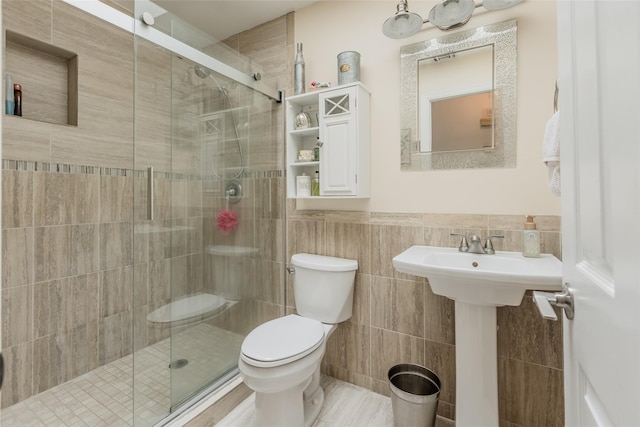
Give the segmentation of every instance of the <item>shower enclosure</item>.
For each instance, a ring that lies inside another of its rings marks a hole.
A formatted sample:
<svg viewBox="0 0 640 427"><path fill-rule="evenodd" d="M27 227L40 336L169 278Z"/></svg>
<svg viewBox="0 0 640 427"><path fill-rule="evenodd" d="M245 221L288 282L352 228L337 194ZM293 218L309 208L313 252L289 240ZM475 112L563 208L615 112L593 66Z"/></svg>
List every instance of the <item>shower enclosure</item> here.
<svg viewBox="0 0 640 427"><path fill-rule="evenodd" d="M69 425L81 421L88 425L159 426L198 400L214 392L236 375L241 341L257 324L285 314L283 114L276 87L287 80L280 68L240 54L239 45L216 41L147 0L133 2L135 10L122 12L99 2L64 0L2 0L3 24L6 35L4 72L24 87L23 118L3 115L2 318L2 345L6 371L0 416L2 425ZM148 26L138 17L149 11L155 22ZM63 93L51 103L41 99ZM42 31L41 22L50 22L52 28ZM246 45L243 51L260 52Z"/></svg>

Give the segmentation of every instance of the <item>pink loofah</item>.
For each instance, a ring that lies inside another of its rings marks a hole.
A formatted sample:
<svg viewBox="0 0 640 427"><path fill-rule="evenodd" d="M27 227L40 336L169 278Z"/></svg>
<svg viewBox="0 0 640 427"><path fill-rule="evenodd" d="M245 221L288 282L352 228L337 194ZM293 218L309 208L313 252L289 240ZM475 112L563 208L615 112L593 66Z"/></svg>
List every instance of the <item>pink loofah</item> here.
<svg viewBox="0 0 640 427"><path fill-rule="evenodd" d="M222 209L219 213L217 217L217 228L224 234L229 234L238 227L239 223L237 214L233 211L225 209Z"/></svg>

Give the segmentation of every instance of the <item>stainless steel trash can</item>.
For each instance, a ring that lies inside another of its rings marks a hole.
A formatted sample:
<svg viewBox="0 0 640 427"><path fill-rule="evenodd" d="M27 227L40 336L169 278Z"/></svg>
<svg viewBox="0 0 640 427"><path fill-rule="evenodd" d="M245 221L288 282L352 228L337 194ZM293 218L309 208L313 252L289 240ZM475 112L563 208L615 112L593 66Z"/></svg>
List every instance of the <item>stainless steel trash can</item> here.
<svg viewBox="0 0 640 427"><path fill-rule="evenodd" d="M411 427L416 426L433 427L435 423L441 383L437 375L425 367L411 364L400 364L392 367L388 373L390 385L394 424L395 427Z"/></svg>

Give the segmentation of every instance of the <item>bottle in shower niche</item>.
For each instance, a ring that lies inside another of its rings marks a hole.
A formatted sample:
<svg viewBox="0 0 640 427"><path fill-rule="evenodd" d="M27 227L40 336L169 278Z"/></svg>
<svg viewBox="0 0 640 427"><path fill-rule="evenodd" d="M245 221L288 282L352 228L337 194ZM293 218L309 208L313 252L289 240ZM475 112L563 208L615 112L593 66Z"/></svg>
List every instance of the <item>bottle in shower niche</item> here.
<svg viewBox="0 0 640 427"><path fill-rule="evenodd" d="M523 250L522 252L523 256L528 257L536 258L541 256L540 251L540 232L536 228L536 224L534 221L534 217L530 215L526 215L526 220L524 224L523 237Z"/></svg>
<svg viewBox="0 0 640 427"><path fill-rule="evenodd" d="M297 48L294 66L294 95L305 93L305 63L302 50L302 43L297 43Z"/></svg>
<svg viewBox="0 0 640 427"><path fill-rule="evenodd" d="M14 95L14 115L18 116L22 116L22 88L20 84L14 84L14 91L13 89Z"/></svg>
<svg viewBox="0 0 640 427"><path fill-rule="evenodd" d="M11 74L6 74L5 81L5 114L10 115L14 115L15 108L14 95L14 88L12 76Z"/></svg>

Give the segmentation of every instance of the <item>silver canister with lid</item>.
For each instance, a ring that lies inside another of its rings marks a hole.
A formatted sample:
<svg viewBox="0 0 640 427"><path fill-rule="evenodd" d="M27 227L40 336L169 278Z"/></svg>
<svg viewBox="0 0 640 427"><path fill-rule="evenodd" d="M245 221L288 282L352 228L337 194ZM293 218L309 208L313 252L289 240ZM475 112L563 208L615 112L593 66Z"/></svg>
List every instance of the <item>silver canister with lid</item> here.
<svg viewBox="0 0 640 427"><path fill-rule="evenodd" d="M345 51L337 55L338 65L338 85L353 83L360 81L360 53L353 51Z"/></svg>

